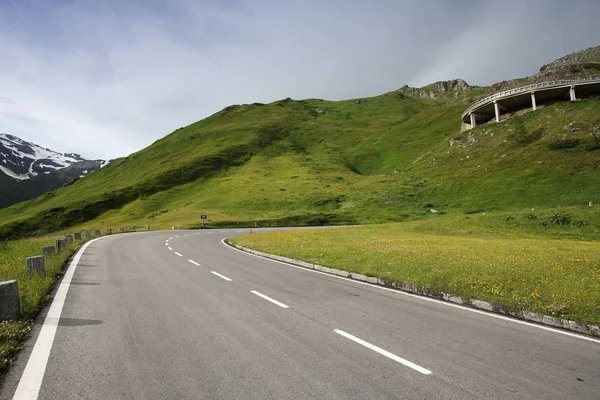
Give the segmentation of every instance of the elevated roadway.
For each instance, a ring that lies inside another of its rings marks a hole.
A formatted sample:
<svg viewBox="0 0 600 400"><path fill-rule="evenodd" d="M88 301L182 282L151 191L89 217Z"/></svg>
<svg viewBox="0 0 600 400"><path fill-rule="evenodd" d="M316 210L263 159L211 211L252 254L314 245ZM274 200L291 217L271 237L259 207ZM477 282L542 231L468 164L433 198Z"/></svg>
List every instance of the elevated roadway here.
<svg viewBox="0 0 600 400"><path fill-rule="evenodd" d="M461 131L472 129L479 124L494 120L499 123L502 114L529 108L535 111L538 105L552 101L575 101L579 97L585 97L596 94L600 94L600 76L588 79L574 80L562 80L543 82L503 91L480 100L469 107L462 115Z"/></svg>

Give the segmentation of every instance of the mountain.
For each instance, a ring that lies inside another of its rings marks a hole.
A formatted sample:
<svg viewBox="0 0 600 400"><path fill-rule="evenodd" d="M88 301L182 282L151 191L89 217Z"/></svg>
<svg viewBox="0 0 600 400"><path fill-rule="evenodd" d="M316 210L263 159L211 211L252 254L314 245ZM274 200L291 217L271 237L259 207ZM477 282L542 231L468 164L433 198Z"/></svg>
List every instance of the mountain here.
<svg viewBox="0 0 600 400"><path fill-rule="evenodd" d="M75 153L59 153L32 143L10 134L0 133L0 183L3 190L0 193L0 208L22 201L36 197L43 193L60 187L69 182L79 178L103 166L105 162L101 160L87 160Z"/></svg>
<svg viewBox="0 0 600 400"><path fill-rule="evenodd" d="M155 226L199 227L201 214L207 214L209 226L237 225L242 226L386 222L442 213L539 212L546 209L561 214L566 206L586 209L589 202L599 202L596 182L600 182L600 98L589 98L574 102L555 102L528 113L520 112L503 122L482 124L471 130L460 133L461 113L473 102L495 91L494 87L474 87L460 80L435 83L415 90L406 87L375 97L340 101L283 99L269 104L232 105L209 117L173 132L144 149L118 160L68 186L0 211L0 239L44 233L74 225L149 224Z"/></svg>

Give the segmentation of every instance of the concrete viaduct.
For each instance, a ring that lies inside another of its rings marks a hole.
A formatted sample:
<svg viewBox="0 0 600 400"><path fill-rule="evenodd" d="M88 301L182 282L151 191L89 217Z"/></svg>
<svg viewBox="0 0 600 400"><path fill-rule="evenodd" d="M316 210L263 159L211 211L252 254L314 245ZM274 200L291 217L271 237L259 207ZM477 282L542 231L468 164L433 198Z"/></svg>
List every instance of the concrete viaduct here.
<svg viewBox="0 0 600 400"><path fill-rule="evenodd" d="M561 80L539 83L512 89L494 94L479 101L470 106L462 115L461 131L472 129L480 123L484 123L494 119L498 123L502 114L508 112L529 108L535 111L538 105L550 101L565 100L569 99L574 102L578 97L583 97L595 94L600 94L600 77L576 80Z"/></svg>

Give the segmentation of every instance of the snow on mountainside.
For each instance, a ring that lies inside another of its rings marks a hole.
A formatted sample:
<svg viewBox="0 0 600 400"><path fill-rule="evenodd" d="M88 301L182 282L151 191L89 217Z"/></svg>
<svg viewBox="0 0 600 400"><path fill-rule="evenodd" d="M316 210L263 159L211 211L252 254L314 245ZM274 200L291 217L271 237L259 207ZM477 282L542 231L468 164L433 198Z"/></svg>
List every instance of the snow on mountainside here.
<svg viewBox="0 0 600 400"><path fill-rule="evenodd" d="M71 153L59 153L30 142L25 141L13 135L0 133L0 171L13 178L19 180L26 180L41 174L47 174L70 166L86 160L77 154ZM105 165L105 161L101 161L101 166ZM86 170L88 173L92 170Z"/></svg>

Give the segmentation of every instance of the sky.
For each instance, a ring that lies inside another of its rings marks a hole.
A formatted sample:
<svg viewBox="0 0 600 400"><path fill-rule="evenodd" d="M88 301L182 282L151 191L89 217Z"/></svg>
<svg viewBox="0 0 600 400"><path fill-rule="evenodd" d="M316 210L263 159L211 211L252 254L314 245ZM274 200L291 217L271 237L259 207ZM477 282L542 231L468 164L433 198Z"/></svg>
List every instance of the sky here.
<svg viewBox="0 0 600 400"><path fill-rule="evenodd" d="M460 78L475 86L535 74L541 66L574 51L600 45L600 0L421 0L417 1L389 0L13 0L0 0L0 133L10 133L57 151L78 153L89 159L113 159L140 150L166 134L210 115L231 104L259 102L266 103L285 98L321 98L335 100L379 95L407 84L418 87L440 80Z"/></svg>

